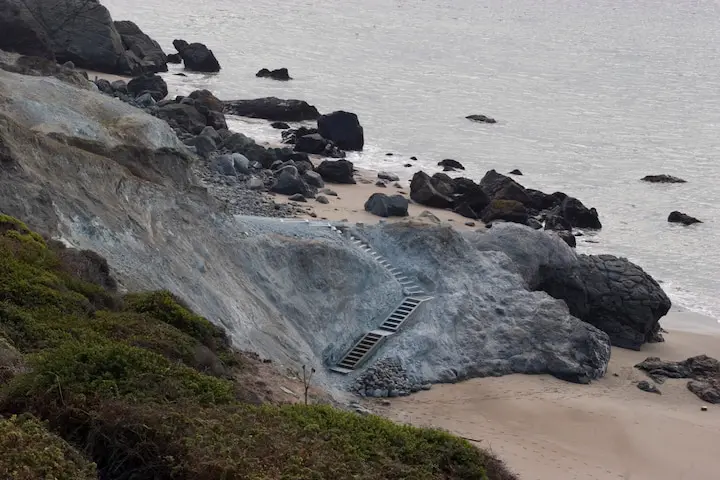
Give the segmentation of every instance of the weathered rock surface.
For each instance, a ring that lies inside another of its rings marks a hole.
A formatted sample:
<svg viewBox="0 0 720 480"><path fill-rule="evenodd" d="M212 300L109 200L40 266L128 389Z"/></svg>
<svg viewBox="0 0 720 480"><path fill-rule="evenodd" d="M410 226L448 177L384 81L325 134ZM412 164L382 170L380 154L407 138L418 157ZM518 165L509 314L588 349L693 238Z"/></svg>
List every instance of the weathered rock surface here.
<svg viewBox="0 0 720 480"><path fill-rule="evenodd" d="M236 100L224 102L226 113L253 118L260 118L269 120L289 122L309 120L316 120L320 115L316 108L304 101L296 100L284 100L274 97L268 97L252 100Z"/></svg>
<svg viewBox="0 0 720 480"><path fill-rule="evenodd" d="M496 120L487 116L478 114L473 114L475 115L470 115L465 117L465 118L476 122L483 123L487 123L492 124L496 123Z"/></svg>
<svg viewBox="0 0 720 480"><path fill-rule="evenodd" d="M336 146L332 141L328 140L316 133L314 134L305 135L296 139L294 150L297 152L301 152L335 158L345 158L345 153Z"/></svg>
<svg viewBox="0 0 720 480"><path fill-rule="evenodd" d="M465 167L459 162L453 159L445 159L440 161L437 165L443 167L448 167L454 169L461 170L465 170Z"/></svg>
<svg viewBox="0 0 720 480"><path fill-rule="evenodd" d="M304 197L312 197L315 193L302 178L296 168L292 166L289 166L282 169L278 175L275 185L272 186L271 191L287 195L291 195L300 194Z"/></svg>
<svg viewBox="0 0 720 480"><path fill-rule="evenodd" d="M447 183L430 176L421 171L415 173L411 181L410 189L411 191L410 195L411 199L417 203L431 207L444 208L448 208L454 206L454 201L451 196L454 192L451 186L449 189Z"/></svg>
<svg viewBox="0 0 720 480"><path fill-rule="evenodd" d="M716 359L704 355L700 355L676 362L670 361L664 361L657 357L649 357L634 367L646 372L655 381L661 383L667 378L684 378L693 379L686 385L689 390L703 400L715 404L720 403L720 362Z"/></svg>
<svg viewBox="0 0 720 480"><path fill-rule="evenodd" d="M221 67L218 61L211 50L201 43L189 43L183 40L173 40L173 46L175 47L182 59L186 69L194 71L212 73L220 71Z"/></svg>
<svg viewBox="0 0 720 480"><path fill-rule="evenodd" d="M346 160L325 160L316 168L316 172L321 176L324 181L333 183L348 184L355 184L356 182L353 176L353 163Z"/></svg>
<svg viewBox="0 0 720 480"><path fill-rule="evenodd" d="M485 223L489 223L498 220L523 224L527 223L529 217L526 209L522 203L514 200L492 200L481 212L480 217Z"/></svg>
<svg viewBox="0 0 720 480"><path fill-rule="evenodd" d="M650 393L661 394L661 392L655 384L651 384L650 382L644 380L637 383L637 388L640 388L639 389Z"/></svg>
<svg viewBox="0 0 720 480"><path fill-rule="evenodd" d="M288 81L292 79L287 68L283 68L272 70L272 71L266 68L264 68L256 73L256 77L263 78L268 78L281 81Z"/></svg>
<svg viewBox="0 0 720 480"><path fill-rule="evenodd" d="M131 21L115 21L114 26L120 35L124 49L132 52L139 61L139 69L143 72L155 73L168 71L167 64L168 60L159 43L154 40L142 31L136 24Z"/></svg>
<svg viewBox="0 0 720 480"><path fill-rule="evenodd" d="M652 183L686 183L686 181L680 178L664 174L658 175L647 175L640 180Z"/></svg>
<svg viewBox="0 0 720 480"><path fill-rule="evenodd" d="M12 52L55 60L55 51L46 29L40 27L31 9L40 6L35 2L29 2L30 9L20 0L0 0L0 45L0 49Z"/></svg>
<svg viewBox="0 0 720 480"><path fill-rule="evenodd" d="M364 205L365 210L375 215L383 217L393 217L391 216L403 217L408 216L408 207L409 203L407 199L401 195L395 195L389 196L382 193L373 193L369 198Z"/></svg>
<svg viewBox="0 0 720 480"><path fill-rule="evenodd" d="M128 82L126 87L129 93L136 97L138 97L148 92L156 102L165 98L168 93L168 88L166 83L163 78L154 74L150 73L132 79Z"/></svg>
<svg viewBox="0 0 720 480"><path fill-rule="evenodd" d="M334 142L341 150L362 151L364 144L364 133L363 128L360 124L357 115L353 113L342 111L336 111L329 114L322 115L317 119L318 133L323 137Z"/></svg>
<svg viewBox="0 0 720 480"><path fill-rule="evenodd" d="M599 219L597 211L593 208L588 209L580 200L572 197L566 197L559 206L559 212L573 227L597 229L603 228Z"/></svg>
<svg viewBox="0 0 720 480"><path fill-rule="evenodd" d="M668 219L668 223L680 223L686 226L698 223L703 223L702 221L696 218L678 211L674 211L669 214Z"/></svg>

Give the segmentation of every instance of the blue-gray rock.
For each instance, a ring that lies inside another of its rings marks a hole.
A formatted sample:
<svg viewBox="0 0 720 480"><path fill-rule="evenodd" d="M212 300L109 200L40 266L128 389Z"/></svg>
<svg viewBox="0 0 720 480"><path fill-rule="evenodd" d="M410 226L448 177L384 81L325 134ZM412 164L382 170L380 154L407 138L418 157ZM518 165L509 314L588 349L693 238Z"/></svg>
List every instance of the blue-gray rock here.
<svg viewBox="0 0 720 480"><path fill-rule="evenodd" d="M308 184L317 188L324 188L325 184L320 174L312 170L308 170L303 174L303 178Z"/></svg>
<svg viewBox="0 0 720 480"><path fill-rule="evenodd" d="M236 172L240 174L250 174L250 161L244 155L237 153L232 153L231 157L233 161Z"/></svg>
<svg viewBox="0 0 720 480"><path fill-rule="evenodd" d="M325 196L321 195L317 195L316 200L318 203L325 204L329 204L329 200Z"/></svg>
<svg viewBox="0 0 720 480"><path fill-rule="evenodd" d="M377 175L379 179L395 182L395 181L399 181L399 177L395 174L383 171L382 171L377 174Z"/></svg>
<svg viewBox="0 0 720 480"><path fill-rule="evenodd" d="M113 90L124 94L128 94L129 92L127 84L124 80L116 80L111 83Z"/></svg>
<svg viewBox="0 0 720 480"><path fill-rule="evenodd" d="M199 155L204 158L208 158L211 153L217 150L217 145L214 139L205 135L200 135L196 137L194 145L198 154Z"/></svg>
<svg viewBox="0 0 720 480"><path fill-rule="evenodd" d="M149 107L153 105L155 105L156 102L151 93L147 92L146 92L135 99L135 103L142 108Z"/></svg>
<svg viewBox="0 0 720 480"><path fill-rule="evenodd" d="M207 126L201 131L200 135L205 136L206 136L213 139L218 145L222 142L222 139L220 135L213 126Z"/></svg>
<svg viewBox="0 0 720 480"><path fill-rule="evenodd" d="M281 170L277 175L275 184L271 187L271 191L287 195L301 194L305 197L312 197L314 195L310 187L303 181L296 168L292 166L288 166Z"/></svg>
<svg viewBox="0 0 720 480"><path fill-rule="evenodd" d="M141 71L154 73L168 71L167 62L167 58L160 45L146 34L134 23L130 21L115 21L114 25L121 37L124 48L132 52L139 59Z"/></svg>
<svg viewBox="0 0 720 480"><path fill-rule="evenodd" d="M355 184L356 182L353 176L353 163L346 160L325 160L316 168L316 172L321 175L322 179L327 182L345 184Z"/></svg>
<svg viewBox="0 0 720 480"><path fill-rule="evenodd" d="M136 97L149 92L157 102L165 98L168 94L168 88L166 83L160 75L150 74L146 74L135 78L134 78L128 82L127 87L129 93Z"/></svg>

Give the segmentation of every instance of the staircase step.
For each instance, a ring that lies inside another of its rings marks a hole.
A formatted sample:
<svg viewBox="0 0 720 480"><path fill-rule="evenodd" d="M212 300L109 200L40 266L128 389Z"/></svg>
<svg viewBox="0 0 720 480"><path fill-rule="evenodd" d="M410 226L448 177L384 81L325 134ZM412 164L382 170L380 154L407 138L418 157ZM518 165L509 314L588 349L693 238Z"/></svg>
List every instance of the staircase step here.
<svg viewBox="0 0 720 480"><path fill-rule="evenodd" d="M341 374L347 374L353 371L352 369L344 368L336 366L335 367L331 367L330 370Z"/></svg>

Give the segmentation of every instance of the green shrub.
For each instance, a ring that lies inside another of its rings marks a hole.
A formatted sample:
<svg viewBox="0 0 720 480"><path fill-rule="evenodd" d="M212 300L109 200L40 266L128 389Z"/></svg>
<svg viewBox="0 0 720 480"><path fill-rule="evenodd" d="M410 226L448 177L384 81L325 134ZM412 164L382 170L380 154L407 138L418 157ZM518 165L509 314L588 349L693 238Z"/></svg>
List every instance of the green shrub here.
<svg viewBox="0 0 720 480"><path fill-rule="evenodd" d="M77 451L60 438L50 433L42 423L28 415L18 416L13 416L7 419L0 418L0 479L23 480L49 479L62 480L84 480L97 479L97 473L94 465L83 458Z"/></svg>

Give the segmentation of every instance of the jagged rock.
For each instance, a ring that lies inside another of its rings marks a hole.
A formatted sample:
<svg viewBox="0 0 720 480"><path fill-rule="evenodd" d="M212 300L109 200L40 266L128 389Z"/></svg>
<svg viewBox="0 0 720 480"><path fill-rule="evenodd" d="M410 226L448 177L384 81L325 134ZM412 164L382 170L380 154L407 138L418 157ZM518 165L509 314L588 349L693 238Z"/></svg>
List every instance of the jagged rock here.
<svg viewBox="0 0 720 480"><path fill-rule="evenodd" d="M290 127L287 123L283 122L272 122L271 125L272 128L284 130L290 129Z"/></svg>
<svg viewBox="0 0 720 480"><path fill-rule="evenodd" d="M266 68L264 68L256 73L256 77L264 78L268 78L281 81L287 81L293 79L290 76L287 68L283 68L272 70L272 71Z"/></svg>
<svg viewBox="0 0 720 480"><path fill-rule="evenodd" d="M597 211L593 208L589 209L583 205L581 201L573 197L567 196L562 202L559 207L559 212L573 227L597 229L603 228L598 216Z"/></svg>
<svg viewBox="0 0 720 480"><path fill-rule="evenodd" d="M168 63L177 64L181 64L182 62L182 58L179 53L172 53L167 55L167 61ZM179 75L183 75L184 77L184 74L177 74Z"/></svg>
<svg viewBox="0 0 720 480"><path fill-rule="evenodd" d="M283 143L290 144L295 144L298 138L307 135L317 134L318 132L317 128L312 128L301 126L296 129L292 129L284 130L281 134L282 139Z"/></svg>
<svg viewBox="0 0 720 480"><path fill-rule="evenodd" d="M437 165L443 167L449 167L453 169L465 170L465 167L459 162L453 159L445 159L440 161Z"/></svg>
<svg viewBox="0 0 720 480"><path fill-rule="evenodd" d="M353 176L353 163L346 160L325 160L316 168L316 172L321 176L324 181L333 183L348 184L355 184L356 182Z"/></svg>
<svg viewBox="0 0 720 480"><path fill-rule="evenodd" d="M514 200L492 200L479 215L483 222L488 223L496 220L500 220L522 224L526 224L528 220L528 212L522 203Z"/></svg>
<svg viewBox="0 0 720 480"><path fill-rule="evenodd" d="M496 120L492 118L488 117L484 115L474 114L475 115L470 115L465 117L465 118L476 122L493 124L496 123Z"/></svg>
<svg viewBox="0 0 720 480"><path fill-rule="evenodd" d="M512 175L522 176L524 174L518 169L513 169L513 170L508 173Z"/></svg>
<svg viewBox="0 0 720 480"><path fill-rule="evenodd" d="M342 111L336 111L329 114L322 115L317 119L318 133L323 137L334 142L341 150L362 151L364 144L364 135L363 128L360 124L357 115L353 113Z"/></svg>
<svg viewBox="0 0 720 480"><path fill-rule="evenodd" d="M566 243L571 247L574 248L576 247L577 243L576 237L569 231L562 230L560 231L555 231L554 233L558 236Z"/></svg>
<svg viewBox="0 0 720 480"><path fill-rule="evenodd" d="M641 390L645 391L650 393L661 394L661 392L655 384L651 384L650 382L644 380L637 383L637 387Z"/></svg>
<svg viewBox="0 0 720 480"><path fill-rule="evenodd" d="M512 200L521 203L525 206L532 206L532 202L525 189L511 178L501 174L493 169L487 172L481 180L480 185L486 193L490 199L497 200Z"/></svg>
<svg viewBox="0 0 720 480"><path fill-rule="evenodd" d="M167 122L171 127L198 135L205 127L207 123L206 117L201 114L193 105L185 104L169 104L158 108L156 115Z"/></svg>
<svg viewBox="0 0 720 480"><path fill-rule="evenodd" d="M141 108L145 108L150 107L156 104L155 100L150 92L146 92L141 95L135 99L135 103Z"/></svg>
<svg viewBox="0 0 720 480"><path fill-rule="evenodd" d="M377 175L379 179L395 182L399 180L398 176L392 173L382 171L377 174Z"/></svg>
<svg viewBox="0 0 720 480"><path fill-rule="evenodd" d="M457 190L462 190L463 193L456 197L454 201L456 206L453 209L453 211L465 217L475 219L481 218L481 214L489 204L490 200L482 188L477 184L469 185L465 184L462 188L457 188L459 184L456 179L455 186Z"/></svg>
<svg viewBox="0 0 720 480"><path fill-rule="evenodd" d="M211 92L208 90L205 89L201 90L196 90L190 93L189 98L194 100L195 107L203 106L210 111L223 112L224 108L223 102L220 100Z"/></svg>
<svg viewBox="0 0 720 480"><path fill-rule="evenodd" d="M114 25L121 37L122 43L125 49L132 51L134 55L138 57L140 61L140 67L144 73L151 73L164 72L168 71L167 62L167 57L158 43L147 35L134 23L130 21L115 21Z"/></svg>
<svg viewBox="0 0 720 480"><path fill-rule="evenodd" d="M664 174L658 175L647 175L640 180L652 183L687 183L684 179Z"/></svg>
<svg viewBox="0 0 720 480"><path fill-rule="evenodd" d="M259 118L276 121L294 122L308 120L316 120L320 115L316 108L304 101L296 100L284 100L274 97L263 98L250 100L237 100L224 102L225 108L225 112L241 116L253 118Z"/></svg>
<svg viewBox="0 0 720 480"><path fill-rule="evenodd" d="M128 94L129 92L127 84L124 80L117 80L110 83L113 90L121 93Z"/></svg>
<svg viewBox="0 0 720 480"><path fill-rule="evenodd" d="M704 223L696 218L680 212L678 211L672 211L668 217L668 222L673 223L680 223L686 226L698 223Z"/></svg>
<svg viewBox="0 0 720 480"><path fill-rule="evenodd" d="M703 400L713 404L720 404L720 378L714 378L716 379L700 380L694 380L687 383L687 389Z"/></svg>
<svg viewBox="0 0 720 480"><path fill-rule="evenodd" d="M50 39L47 30L41 27L36 20L37 16L32 13L36 10L27 9L23 0L0 0L0 39L0 49L7 51L44 58L55 61L55 53ZM36 9L40 6L38 1L30 1L29 5Z"/></svg>
<svg viewBox="0 0 720 480"><path fill-rule="evenodd" d="M535 218L533 217L529 217L531 218L528 218L527 226L537 230L542 229L543 227L542 223Z"/></svg>
<svg viewBox="0 0 720 480"><path fill-rule="evenodd" d="M136 97L138 97L149 92L155 101L159 101L165 98L168 94L168 88L166 83L160 76L150 73L134 78L128 82L127 87L129 93Z"/></svg>
<svg viewBox="0 0 720 480"><path fill-rule="evenodd" d="M420 171L415 173L411 181L410 189L411 191L410 195L411 199L417 203L431 207L444 208L452 207L454 202L451 196L453 193L453 189L448 190L448 184L440 177L430 177L424 172Z"/></svg>
<svg viewBox="0 0 720 480"><path fill-rule="evenodd" d="M655 381L661 383L667 378L688 378L693 380L687 384L687 388L701 399L710 403L720 403L720 361L702 354L679 362L664 361L657 357L649 357L634 367L646 372Z"/></svg>
<svg viewBox="0 0 720 480"><path fill-rule="evenodd" d="M314 196L311 189L303 180L295 167L289 166L282 169L276 178L276 183L271 187L271 191L287 195L291 195L300 194L304 197L310 197Z"/></svg>
<svg viewBox="0 0 720 480"><path fill-rule="evenodd" d="M408 216L408 207L409 203L407 199L401 195L395 195L391 196L381 193L373 193L366 202L364 206L365 210L375 215L383 217L399 216L401 217Z"/></svg>
<svg viewBox="0 0 720 480"><path fill-rule="evenodd" d="M656 281L642 269L628 260L610 255L589 256L581 254L576 262L563 268L549 268L543 274L543 279L538 288L557 298L565 301L573 315L608 333L613 345L636 350L650 338L660 318L669 312L671 304L670 300Z"/></svg>
<svg viewBox="0 0 720 480"><path fill-rule="evenodd" d="M185 68L189 70L201 72L219 72L221 67L219 63L211 50L201 43L189 43L183 40L174 40L173 45L179 53L182 58Z"/></svg>
<svg viewBox="0 0 720 480"><path fill-rule="evenodd" d="M566 195L559 192L554 193L556 194L549 194L533 189L525 189L525 192L530 199L532 208L533 208L539 211L545 210L549 210L559 205Z"/></svg>
<svg viewBox="0 0 720 480"><path fill-rule="evenodd" d="M201 131L200 135L205 136L206 136L213 139L214 140L216 144L221 144L223 140L219 133L211 126L207 126Z"/></svg>

